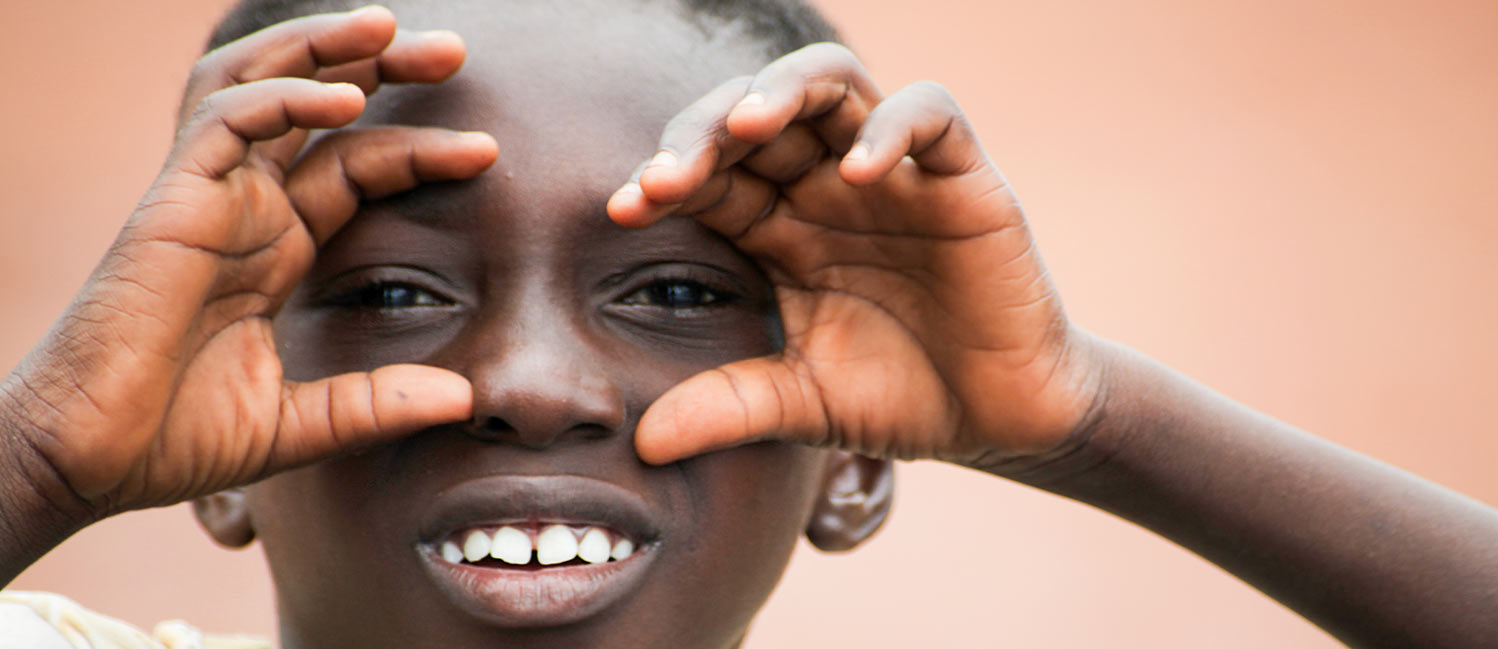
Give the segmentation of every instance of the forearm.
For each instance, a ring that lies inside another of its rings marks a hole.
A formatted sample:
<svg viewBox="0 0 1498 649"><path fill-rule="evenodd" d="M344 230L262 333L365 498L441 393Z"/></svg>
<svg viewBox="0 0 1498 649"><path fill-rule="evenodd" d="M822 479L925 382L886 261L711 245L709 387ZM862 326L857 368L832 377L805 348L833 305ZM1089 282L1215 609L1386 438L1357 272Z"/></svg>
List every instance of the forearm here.
<svg viewBox="0 0 1498 649"><path fill-rule="evenodd" d="M1027 478L1037 486L1096 506L1146 527L1203 556L1313 621L1349 645L1361 647L1473 647L1498 638L1498 512L1478 502L1407 473L1316 438L1243 407L1131 351L1104 344L1109 370L1108 389L1085 445Z"/></svg>
<svg viewBox="0 0 1498 649"><path fill-rule="evenodd" d="M9 376L0 382L0 588L8 583L39 558L90 521L83 501L74 495L36 446L41 431L34 422L35 417L17 392L17 377Z"/></svg>

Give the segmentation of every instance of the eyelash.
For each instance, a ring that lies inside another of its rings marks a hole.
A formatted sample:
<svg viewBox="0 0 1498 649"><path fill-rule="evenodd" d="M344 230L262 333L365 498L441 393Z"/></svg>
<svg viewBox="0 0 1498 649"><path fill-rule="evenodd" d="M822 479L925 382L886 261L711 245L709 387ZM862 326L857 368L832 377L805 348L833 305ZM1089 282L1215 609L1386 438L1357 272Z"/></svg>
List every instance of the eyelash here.
<svg viewBox="0 0 1498 649"><path fill-rule="evenodd" d="M675 311L718 307L734 303L740 297L728 291L711 286L699 281L687 278L662 278L654 280L621 299L622 304L634 306L647 306ZM690 302L686 304L672 304L673 300Z"/></svg>
<svg viewBox="0 0 1498 649"><path fill-rule="evenodd" d="M678 311L726 306L737 301L741 298L732 292L689 277L666 277L653 280L619 300L621 304L639 307L649 307ZM451 306L453 302L433 292L406 282L386 280L365 283L326 299L325 304L335 307L384 311Z"/></svg>
<svg viewBox="0 0 1498 649"><path fill-rule="evenodd" d="M392 281L374 281L329 298L326 303L331 306L349 308L387 310L449 306L452 302L431 292L406 282Z"/></svg>

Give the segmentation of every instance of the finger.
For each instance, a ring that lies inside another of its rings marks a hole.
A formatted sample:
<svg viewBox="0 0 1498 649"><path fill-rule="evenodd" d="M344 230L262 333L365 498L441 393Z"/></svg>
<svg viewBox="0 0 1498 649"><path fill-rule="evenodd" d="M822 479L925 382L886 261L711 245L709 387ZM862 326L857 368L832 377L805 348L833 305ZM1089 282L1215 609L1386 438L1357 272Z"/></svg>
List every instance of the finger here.
<svg viewBox="0 0 1498 649"><path fill-rule="evenodd" d="M306 79L276 78L226 88L205 97L179 135L179 143L171 158L171 164L208 178L218 179L242 163L252 143L272 139L288 133L292 128L336 128L352 122L364 108L364 95L357 87L347 84L325 84Z"/></svg>
<svg viewBox="0 0 1498 649"><path fill-rule="evenodd" d="M469 419L472 409L472 386L463 376L447 370L419 365L392 365L369 372L349 373L307 383L287 382L283 389L278 434L270 451L270 464L265 471L273 472L314 462L337 454L394 440L424 428Z"/></svg>
<svg viewBox="0 0 1498 649"><path fill-rule="evenodd" d="M647 409L637 427L635 439L637 453L645 462L660 465L710 451L768 439L782 439L819 445L827 439L829 427L819 390L811 378L776 358L758 358L733 363L698 374L667 391Z"/></svg>
<svg viewBox="0 0 1498 649"><path fill-rule="evenodd" d="M444 30L424 31L403 30L397 30L394 40L377 56L321 69L312 77L323 82L348 82L359 86L368 94L373 94L381 83L434 83L446 80L460 69L466 56L466 49L462 40L456 33Z"/></svg>
<svg viewBox="0 0 1498 649"><path fill-rule="evenodd" d="M672 211L701 187L714 172L736 162L751 149L751 145L734 140L727 132L723 121L729 110L741 96L749 78L743 77L721 84L672 118L663 130L657 152L635 180L625 184L609 201L608 212L615 221L631 227L641 227L653 223Z"/></svg>
<svg viewBox="0 0 1498 649"><path fill-rule="evenodd" d="M769 142L795 120L810 120L825 143L839 153L847 151L867 115L881 99L881 93L857 57L845 47L832 43L818 43L800 49L772 62L755 76L739 104L733 108L726 121L727 130L736 138L755 143Z"/></svg>
<svg viewBox="0 0 1498 649"><path fill-rule="evenodd" d="M761 146L742 160L740 166L770 181L786 184L799 180L811 168L827 156L828 149L811 127L802 121L790 125L775 138Z"/></svg>
<svg viewBox="0 0 1498 649"><path fill-rule="evenodd" d="M387 8L371 6L349 12L331 13L300 17L265 28L214 50L201 58L193 70L179 116L185 118L189 110L209 94L226 87L276 77L311 77L320 67L337 65L376 56L390 44L396 32L395 18Z"/></svg>
<svg viewBox="0 0 1498 649"><path fill-rule="evenodd" d="M310 136L310 132L303 128L293 128L284 135L265 141L253 143L251 149L250 160L258 157L263 159L275 167L269 171L275 172L277 181L284 182L286 170L290 167L295 160Z"/></svg>
<svg viewBox="0 0 1498 649"><path fill-rule="evenodd" d="M856 186L864 186L881 180L892 171L902 158L908 155L922 168L933 173L948 175L965 173L986 164L986 156L976 135L955 100L945 88L933 82L920 82L900 90L873 109L858 136L858 141L841 162L840 172L845 181Z"/></svg>
<svg viewBox="0 0 1498 649"><path fill-rule="evenodd" d="M498 144L491 135L477 132L461 132L429 127L384 127L332 133L314 145L288 175L285 186L287 195L319 245L325 242L355 213L361 200L376 199L412 189L421 183L471 178L493 164L498 154Z"/></svg>
<svg viewBox="0 0 1498 649"><path fill-rule="evenodd" d="M717 174L705 186L703 191L683 205L681 212L690 215L701 223L737 244L774 209L779 193L776 185L755 175L734 167Z"/></svg>

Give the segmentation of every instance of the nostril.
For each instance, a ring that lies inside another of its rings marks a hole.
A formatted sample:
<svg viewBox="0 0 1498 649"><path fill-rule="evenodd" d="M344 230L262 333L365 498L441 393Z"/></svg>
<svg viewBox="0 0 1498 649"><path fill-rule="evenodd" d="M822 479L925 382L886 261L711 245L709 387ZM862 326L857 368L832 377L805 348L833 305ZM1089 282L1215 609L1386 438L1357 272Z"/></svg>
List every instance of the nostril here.
<svg viewBox="0 0 1498 649"><path fill-rule="evenodd" d="M514 434L515 430L505 419L493 416L478 418L466 429L473 437L484 440L497 440Z"/></svg>

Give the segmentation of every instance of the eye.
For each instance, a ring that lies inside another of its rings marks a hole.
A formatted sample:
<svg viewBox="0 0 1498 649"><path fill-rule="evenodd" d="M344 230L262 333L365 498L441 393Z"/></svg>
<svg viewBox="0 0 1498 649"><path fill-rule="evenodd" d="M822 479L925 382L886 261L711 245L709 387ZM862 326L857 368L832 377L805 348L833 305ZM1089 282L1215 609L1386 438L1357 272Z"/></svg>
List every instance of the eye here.
<svg viewBox="0 0 1498 649"><path fill-rule="evenodd" d="M645 305L669 309L689 309L716 305L729 301L731 296L710 288L699 282L683 279L665 279L654 281L622 299L622 304Z"/></svg>
<svg viewBox="0 0 1498 649"><path fill-rule="evenodd" d="M334 306L357 308L387 310L425 307L448 306L451 302L413 285L401 282L382 281L367 284L331 298L328 303Z"/></svg>

